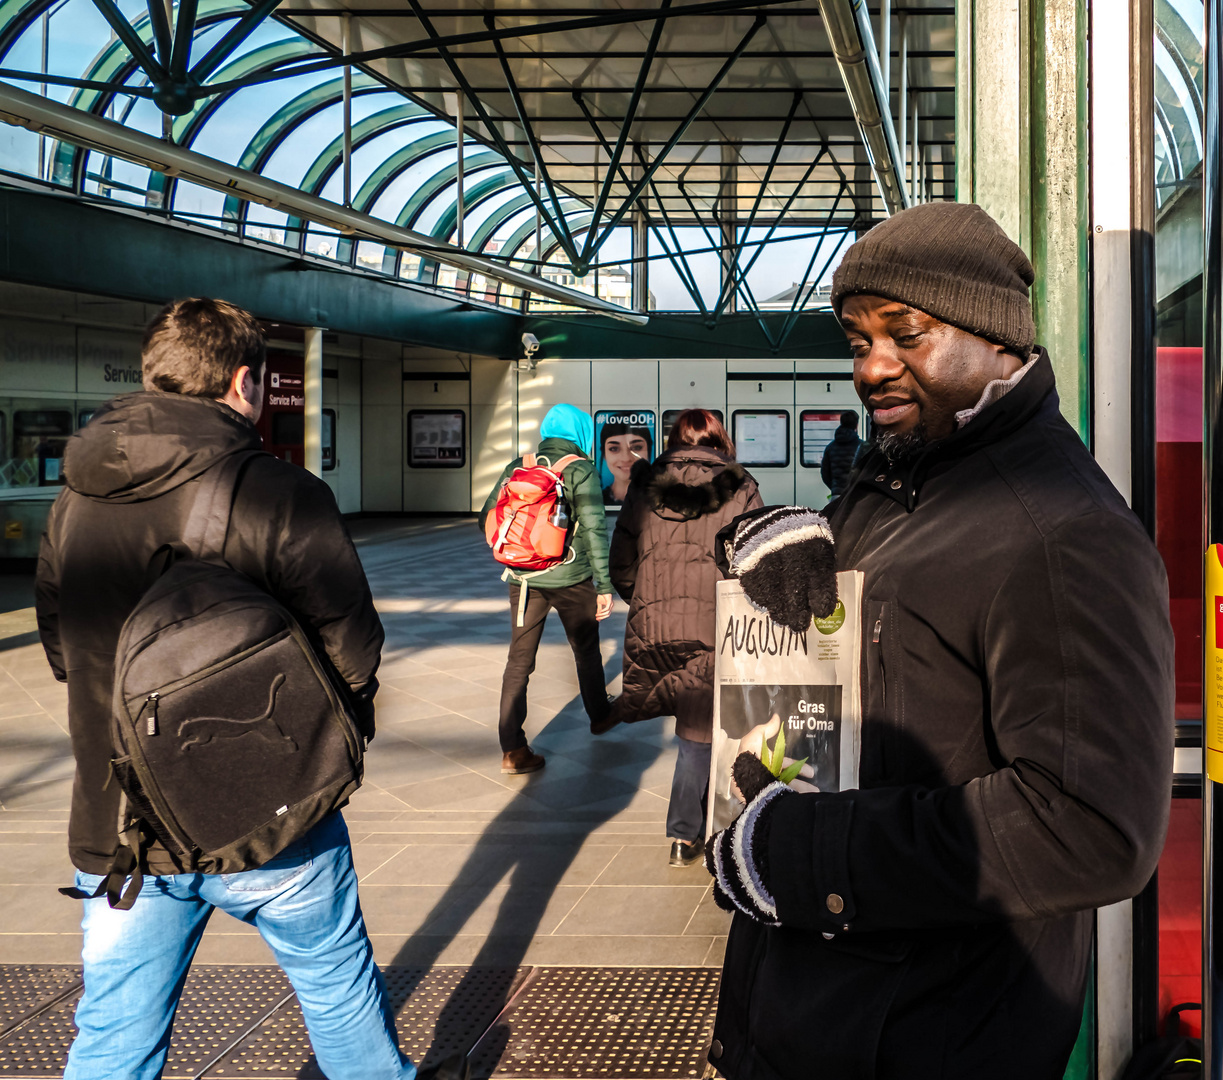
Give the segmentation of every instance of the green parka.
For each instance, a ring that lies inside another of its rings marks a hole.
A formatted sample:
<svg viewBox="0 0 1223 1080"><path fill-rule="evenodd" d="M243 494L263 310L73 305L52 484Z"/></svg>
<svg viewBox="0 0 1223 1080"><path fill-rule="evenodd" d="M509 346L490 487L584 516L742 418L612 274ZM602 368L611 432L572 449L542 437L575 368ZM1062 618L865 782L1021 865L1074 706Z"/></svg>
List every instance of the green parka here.
<svg viewBox="0 0 1223 1080"><path fill-rule="evenodd" d="M562 474L571 517L577 524L572 538L573 559L528 579L531 588L558 588L579 583L592 577L597 594L612 594L602 488L594 465L576 444L566 439L546 438L539 444L537 455L555 463L567 455L580 455L581 459L569 465ZM506 466L486 499L478 519L480 530L484 531L486 518L495 506L502 484L523 461L518 458Z"/></svg>

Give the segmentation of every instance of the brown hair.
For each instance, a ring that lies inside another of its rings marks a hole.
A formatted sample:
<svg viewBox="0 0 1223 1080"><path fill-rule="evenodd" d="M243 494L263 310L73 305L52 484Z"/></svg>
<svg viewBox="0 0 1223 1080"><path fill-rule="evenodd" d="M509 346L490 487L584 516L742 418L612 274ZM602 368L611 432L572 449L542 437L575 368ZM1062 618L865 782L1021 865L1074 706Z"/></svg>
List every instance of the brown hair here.
<svg viewBox="0 0 1223 1080"><path fill-rule="evenodd" d="M145 389L201 397L222 398L229 389L234 375L243 366L249 367L256 382L261 381L266 360L266 347L262 331L252 315L227 301L208 298L191 298L170 303L156 315L145 332L142 344L142 370Z"/></svg>
<svg viewBox="0 0 1223 1080"><path fill-rule="evenodd" d="M711 447L733 458L735 454L735 448L724 426L711 411L700 408L691 408L683 411L676 419L670 431L667 443L667 450L677 450L690 446L706 446Z"/></svg>

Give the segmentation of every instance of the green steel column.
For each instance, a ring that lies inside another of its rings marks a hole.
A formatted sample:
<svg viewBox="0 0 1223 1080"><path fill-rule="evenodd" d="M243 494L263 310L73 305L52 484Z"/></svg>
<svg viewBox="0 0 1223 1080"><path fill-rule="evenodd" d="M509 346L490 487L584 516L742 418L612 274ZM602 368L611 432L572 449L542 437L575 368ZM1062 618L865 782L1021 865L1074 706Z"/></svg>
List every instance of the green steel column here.
<svg viewBox="0 0 1223 1080"><path fill-rule="evenodd" d="M1088 159L1087 136L1087 16L1085 0L968 0L957 6L956 174L957 200L981 204L1031 256L1036 272L1033 302L1038 341L1048 349L1055 369L1063 412L1084 438L1089 429L1088 305L1087 284Z"/></svg>
<svg viewBox="0 0 1223 1080"><path fill-rule="evenodd" d="M978 203L994 216L1031 257L1036 274L1032 297L1038 342L1048 349L1055 371L1063 414L1087 442L1090 430L1090 365L1088 269L1089 192L1088 180L1087 13L1085 0L967 0L956 5L956 189L958 201ZM1094 960L1080 1033L1066 1072L1066 1080L1089 1080L1097 1075Z"/></svg>

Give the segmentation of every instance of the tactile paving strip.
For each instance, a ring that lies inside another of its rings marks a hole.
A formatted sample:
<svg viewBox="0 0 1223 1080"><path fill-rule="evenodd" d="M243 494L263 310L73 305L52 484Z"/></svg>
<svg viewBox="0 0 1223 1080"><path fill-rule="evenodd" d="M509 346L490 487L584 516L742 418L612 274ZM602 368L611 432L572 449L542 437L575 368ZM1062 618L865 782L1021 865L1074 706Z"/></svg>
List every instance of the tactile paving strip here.
<svg viewBox="0 0 1223 1080"><path fill-rule="evenodd" d="M719 972L702 968L480 968L438 967L431 969L392 968L384 971L404 1051L419 1064L431 1064L455 1050L471 1051L474 1077L565 1078L637 1077L643 1080L698 1080L703 1074L716 1004ZM191 972L179 1007L165 1080L217 1078L320 1080L298 1005L283 974L275 967L199 966ZM59 1078L75 1030L71 1020L79 994L74 967L0 967L0 1016L21 1016L0 1033L0 1077Z"/></svg>
<svg viewBox="0 0 1223 1080"><path fill-rule="evenodd" d="M518 969L441 967L432 969L392 968L382 971L397 1019L402 1050L419 1065L432 1065L454 1051L468 1051L502 1009L520 976ZM206 1073L208 1078L292 1077L296 1080L321 1080L322 1075L312 1057L308 1037L297 1000L288 1003Z"/></svg>
<svg viewBox="0 0 1223 1080"><path fill-rule="evenodd" d="M190 1080L201 1075L207 1065L246 1033L292 991L278 967L198 966L190 972L180 1002L164 1077L168 1080ZM60 1077L76 1030L72 1019L80 993L79 989L7 1035L0 1035L0 1077Z"/></svg>
<svg viewBox="0 0 1223 1080"><path fill-rule="evenodd" d="M80 986L81 968L75 965L0 965L0 1039L8 1034L13 1028Z"/></svg>
<svg viewBox="0 0 1223 1080"><path fill-rule="evenodd" d="M544 968L473 1056L473 1077L563 1078L636 1077L644 1078L701 1078L705 1071L706 1051L711 1039L720 972L706 968Z"/></svg>

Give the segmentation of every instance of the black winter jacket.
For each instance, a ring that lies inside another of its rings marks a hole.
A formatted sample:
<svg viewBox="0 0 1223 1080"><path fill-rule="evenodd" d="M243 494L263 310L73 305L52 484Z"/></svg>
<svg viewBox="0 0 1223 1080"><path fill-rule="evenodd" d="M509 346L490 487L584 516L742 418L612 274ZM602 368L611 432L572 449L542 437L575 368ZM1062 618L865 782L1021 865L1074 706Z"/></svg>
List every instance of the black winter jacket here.
<svg viewBox="0 0 1223 1080"><path fill-rule="evenodd" d="M738 914L728 944L711 1060L729 1080L900 1078L907 1080L1060 1080L1079 1028L1095 907L1134 896L1152 875L1164 841L1169 806L1173 747L1173 655L1165 569L1150 539L1059 412L1051 365L1044 353L1011 391L956 433L899 469L874 452L864 458L853 487L831 511L840 567L865 573L862 673L864 714L860 790L783 796L771 817L766 862L782 928L768 929Z"/></svg>
<svg viewBox="0 0 1223 1080"><path fill-rule="evenodd" d="M825 449L821 462L821 477L825 485L829 489L831 498L835 498L843 494L848 486L857 455L864 443L855 429L839 425L834 434L833 439Z"/></svg>
<svg viewBox="0 0 1223 1080"><path fill-rule="evenodd" d="M623 690L613 706L613 717L627 722L674 714L678 735L689 740L708 743L712 737L713 680L716 582L722 577L713 560L714 539L721 528L737 516L762 505L756 482L737 462L711 448L700 446L668 451L653 462L636 462L611 541L611 576L618 593L629 605L625 636Z"/></svg>
<svg viewBox="0 0 1223 1080"><path fill-rule="evenodd" d="M56 678L68 684L70 733L77 765L68 831L71 861L86 873L103 874L115 850L119 787L109 779L109 732L115 651L122 624L144 591L148 563L159 546L179 540L197 488L191 481L226 455L262 447L254 425L219 401L158 392L142 392L118 397L100 408L88 425L69 440L64 459L65 488L54 504L41 545L35 601L41 640ZM237 489L224 554L226 561L287 605L351 690L367 734L372 734L374 694L383 633L362 568L328 486L304 470L265 453L248 462ZM148 869L157 874L183 870L165 849L155 845L149 852Z"/></svg>

